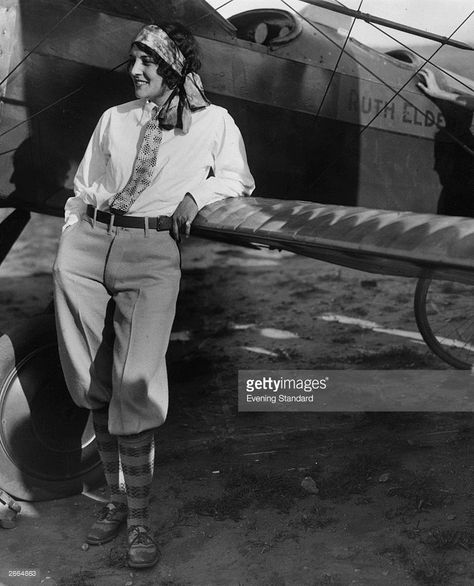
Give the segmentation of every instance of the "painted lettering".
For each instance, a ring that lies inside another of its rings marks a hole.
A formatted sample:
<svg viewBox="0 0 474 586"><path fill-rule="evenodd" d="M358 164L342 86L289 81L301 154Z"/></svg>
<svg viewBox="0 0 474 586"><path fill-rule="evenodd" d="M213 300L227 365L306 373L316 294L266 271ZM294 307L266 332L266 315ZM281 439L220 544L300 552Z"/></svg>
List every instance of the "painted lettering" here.
<svg viewBox="0 0 474 586"><path fill-rule="evenodd" d="M361 109L362 113L366 114L371 112L372 106L372 100L370 96L363 96L362 99L361 105Z"/></svg>
<svg viewBox="0 0 474 586"><path fill-rule="evenodd" d="M390 117L391 120L394 120L395 114L395 104L396 103L392 102L386 106L384 110L384 118L386 118Z"/></svg>
<svg viewBox="0 0 474 586"><path fill-rule="evenodd" d="M414 121L413 119L414 124L418 126L422 126L423 124L423 120L419 118L421 118L422 114L418 109L414 107Z"/></svg>
<svg viewBox="0 0 474 586"><path fill-rule="evenodd" d="M425 116L425 126L428 127L432 127L436 122L435 117L432 111L428 110L427 109Z"/></svg>
<svg viewBox="0 0 474 586"><path fill-rule="evenodd" d="M359 108L359 99L357 91L353 89L352 88L349 94L349 100L348 107L349 111L353 111L358 112Z"/></svg>
<svg viewBox="0 0 474 586"><path fill-rule="evenodd" d="M374 97L374 101L376 112L376 113L380 112L382 108L383 100L375 98Z"/></svg>
<svg viewBox="0 0 474 586"><path fill-rule="evenodd" d="M403 102L403 108L400 110L395 101L388 102L384 99L365 94L360 96L357 89L351 89L348 94L348 111L368 115L375 116L383 112L383 118L387 120L397 121L401 118L402 123L421 127L430 128L434 126L444 126L444 119L442 114L429 109L422 111L415 106L407 102Z"/></svg>
<svg viewBox="0 0 474 586"><path fill-rule="evenodd" d="M402 120L405 124L406 123L412 124L412 120L410 117L409 106L410 105L405 102L404 101L403 108Z"/></svg>

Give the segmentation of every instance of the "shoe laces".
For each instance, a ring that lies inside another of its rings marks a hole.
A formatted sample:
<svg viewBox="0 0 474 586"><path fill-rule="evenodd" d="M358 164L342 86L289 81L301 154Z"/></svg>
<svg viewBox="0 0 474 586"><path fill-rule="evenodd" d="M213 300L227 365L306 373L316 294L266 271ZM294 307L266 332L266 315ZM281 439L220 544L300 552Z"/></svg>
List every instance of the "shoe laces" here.
<svg viewBox="0 0 474 586"><path fill-rule="evenodd" d="M119 507L118 507L113 503L108 503L107 505L102 508L98 515L98 520L100 521L109 520L113 520L116 513L120 512Z"/></svg>
<svg viewBox="0 0 474 586"><path fill-rule="evenodd" d="M132 526L129 530L128 534L129 540L130 545L140 544L145 545L149 545L153 544L154 546L154 541L150 535L149 530L144 526Z"/></svg>

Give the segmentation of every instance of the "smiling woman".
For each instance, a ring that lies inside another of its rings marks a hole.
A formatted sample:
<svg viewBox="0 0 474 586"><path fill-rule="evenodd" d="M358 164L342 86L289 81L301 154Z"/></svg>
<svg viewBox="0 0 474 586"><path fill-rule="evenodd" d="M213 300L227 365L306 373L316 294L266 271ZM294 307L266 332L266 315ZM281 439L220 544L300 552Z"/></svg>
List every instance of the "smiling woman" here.
<svg viewBox="0 0 474 586"><path fill-rule="evenodd" d="M97 443L111 497L86 537L88 544L101 544L112 540L127 521L129 543L128 562L131 567L140 568L154 566L160 555L153 539L149 519L149 500L154 464L154 430L167 419L168 392L165 356L172 326L180 278L179 232L187 234L199 208L223 198L250 195L254 186L240 132L226 110L209 103L198 75L199 60L193 35L176 22L168 25L144 27L133 40L130 52L129 73L135 88L136 100L108 109L99 120L74 180L75 196L66 202L65 223L54 268L56 317L60 358L69 392L77 405L91 410Z"/></svg>
<svg viewBox="0 0 474 586"><path fill-rule="evenodd" d="M164 102L171 90L165 82L163 78L158 72L157 68L158 62L151 56L135 47L133 47L130 54L128 69L133 81L135 89L135 94L137 98L144 98L152 100L158 104Z"/></svg>

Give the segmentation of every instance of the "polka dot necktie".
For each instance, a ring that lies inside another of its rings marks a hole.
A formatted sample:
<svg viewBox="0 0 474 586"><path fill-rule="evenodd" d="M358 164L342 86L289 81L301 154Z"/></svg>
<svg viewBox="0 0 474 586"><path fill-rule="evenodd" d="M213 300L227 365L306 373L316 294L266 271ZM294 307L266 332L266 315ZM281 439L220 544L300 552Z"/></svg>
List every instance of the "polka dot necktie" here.
<svg viewBox="0 0 474 586"><path fill-rule="evenodd" d="M151 184L151 179L156 165L158 152L162 139L162 130L159 125L158 114L158 107L155 106L152 111L152 115L151 119L146 126L144 136L134 166L131 176L124 188L113 197L110 206L110 211L115 214L122 215L126 214L142 192L146 188Z"/></svg>

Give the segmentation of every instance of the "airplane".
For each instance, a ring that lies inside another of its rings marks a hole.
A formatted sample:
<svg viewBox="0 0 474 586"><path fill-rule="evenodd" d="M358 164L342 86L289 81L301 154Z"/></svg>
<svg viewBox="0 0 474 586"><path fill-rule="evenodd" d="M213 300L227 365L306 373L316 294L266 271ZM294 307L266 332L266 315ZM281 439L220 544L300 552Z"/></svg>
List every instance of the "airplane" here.
<svg viewBox="0 0 474 586"><path fill-rule="evenodd" d="M248 10L225 19L204 0L0 0L0 139L0 207L15 209L2 223L0 257L2 261L34 212L61 216L65 200L71 195L72 179L93 128L105 108L134 98L126 78L127 42L146 21L178 20L189 27L199 40L203 64L202 77L210 100L229 109L242 132L257 187L254 197L220 202L204 208L193 223L193 234L248 246L268 246L371 272L420 278L418 309L435 350L441 345L429 322L425 305L431 277L472 284L474 280L474 219L436 215L441 183L439 168L434 168L436 150L447 144L469 159L474 153L462 136L472 136L472 117L462 116L463 134L418 87L418 71L427 64L424 57L404 46L383 54L351 38L349 29L323 23L319 13L297 13L289 7ZM73 406L64 386L57 353L54 322L51 310L3 336L0 341L0 487L10 494L30 501L75 494L96 480L100 469L88 415ZM455 91L474 94L474 81L445 69L445 62L430 65L441 83ZM432 34L429 38L459 54L473 50L469 45ZM338 16L342 4L308 0L309 5ZM471 364L445 350L448 360ZM404 26L404 30L422 37L427 33ZM344 16L363 18L357 11L346 10ZM384 26L397 27L397 23L384 21Z"/></svg>

